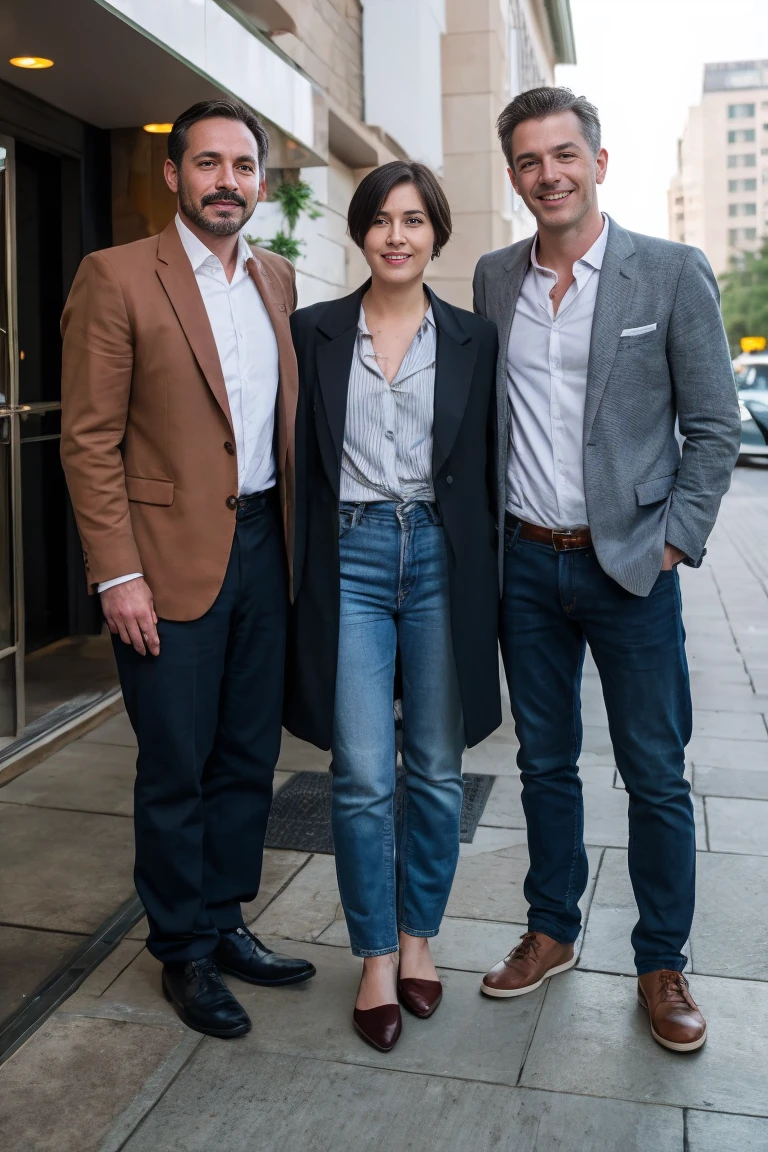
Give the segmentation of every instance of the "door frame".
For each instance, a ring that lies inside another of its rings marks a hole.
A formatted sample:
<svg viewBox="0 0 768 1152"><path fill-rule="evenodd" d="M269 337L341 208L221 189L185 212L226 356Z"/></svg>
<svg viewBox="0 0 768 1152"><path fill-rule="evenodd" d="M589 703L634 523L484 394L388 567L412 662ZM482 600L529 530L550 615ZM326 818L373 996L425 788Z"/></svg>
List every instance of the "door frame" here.
<svg viewBox="0 0 768 1152"><path fill-rule="evenodd" d="M15 732L0 734L18 736L25 724L23 555L22 542L20 445L20 414L27 409L19 404L18 339L16 282L17 274L16 251L15 138L2 134L0 138L0 147L5 149L5 178L6 184L4 228L5 236L5 252L0 254L5 266L5 287L7 306L7 350L8 392L6 404L0 407L0 422L7 423L10 460L9 478L10 482L9 507L0 513L10 516L11 564L13 643L0 652L0 660L12 660L14 667L13 681L15 724Z"/></svg>

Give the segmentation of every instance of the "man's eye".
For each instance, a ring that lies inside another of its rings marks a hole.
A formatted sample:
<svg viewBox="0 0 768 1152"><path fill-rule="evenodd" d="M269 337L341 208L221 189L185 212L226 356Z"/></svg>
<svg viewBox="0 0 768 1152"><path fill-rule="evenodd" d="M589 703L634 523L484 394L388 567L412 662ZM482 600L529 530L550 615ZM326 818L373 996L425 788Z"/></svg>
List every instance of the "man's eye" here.
<svg viewBox="0 0 768 1152"><path fill-rule="evenodd" d="M560 153L559 155L561 159L567 159L574 158L574 154L565 152L564 153Z"/></svg>

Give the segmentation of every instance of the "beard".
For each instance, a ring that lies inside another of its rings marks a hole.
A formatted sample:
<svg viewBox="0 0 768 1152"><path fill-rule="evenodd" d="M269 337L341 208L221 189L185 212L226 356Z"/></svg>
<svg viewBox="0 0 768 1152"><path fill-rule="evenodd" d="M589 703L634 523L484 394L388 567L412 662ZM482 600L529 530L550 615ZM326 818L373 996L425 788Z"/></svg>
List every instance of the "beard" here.
<svg viewBox="0 0 768 1152"><path fill-rule="evenodd" d="M191 198L184 183L179 179L178 190L179 202L182 212L195 224L203 230L218 236L228 236L239 232L251 217L256 207L256 200L251 204L239 193L224 191L208 194L198 204ZM209 204L222 201L232 202L242 208L239 213L221 213L212 218L203 211Z"/></svg>

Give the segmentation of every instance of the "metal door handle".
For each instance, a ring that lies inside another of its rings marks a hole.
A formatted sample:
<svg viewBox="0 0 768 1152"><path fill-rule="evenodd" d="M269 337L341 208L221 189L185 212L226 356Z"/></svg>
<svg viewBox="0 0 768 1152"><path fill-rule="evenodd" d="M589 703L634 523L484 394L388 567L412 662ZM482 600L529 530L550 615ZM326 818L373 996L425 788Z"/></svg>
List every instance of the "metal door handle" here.
<svg viewBox="0 0 768 1152"><path fill-rule="evenodd" d="M23 413L29 412L32 408L28 405L0 405L0 419Z"/></svg>

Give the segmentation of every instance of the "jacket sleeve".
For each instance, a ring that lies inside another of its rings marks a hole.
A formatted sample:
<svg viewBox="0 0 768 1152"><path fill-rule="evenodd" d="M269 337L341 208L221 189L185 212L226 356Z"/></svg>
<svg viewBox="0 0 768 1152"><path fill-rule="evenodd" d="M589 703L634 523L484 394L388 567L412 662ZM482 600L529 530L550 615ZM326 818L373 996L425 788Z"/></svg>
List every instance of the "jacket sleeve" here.
<svg viewBox="0 0 768 1152"><path fill-rule="evenodd" d="M682 458L671 499L666 532L667 541L685 553L691 566L699 567L703 558L707 539L714 525L722 497L728 489L740 447L741 427L738 400L728 345L720 313L717 283L706 257L698 249L690 248L681 271L667 334L667 356L674 392L680 431L685 438L682 450Z"/></svg>
<svg viewBox="0 0 768 1152"><path fill-rule="evenodd" d="M104 254L94 252L81 263L63 313L62 406L61 457L81 539L89 588L92 592L98 584L143 569L131 526L121 446L125 434L133 366L133 339L121 287Z"/></svg>
<svg viewBox="0 0 768 1152"><path fill-rule="evenodd" d="M475 313L487 318L485 300L485 282L483 264L482 258L476 266L473 279L473 309Z"/></svg>

